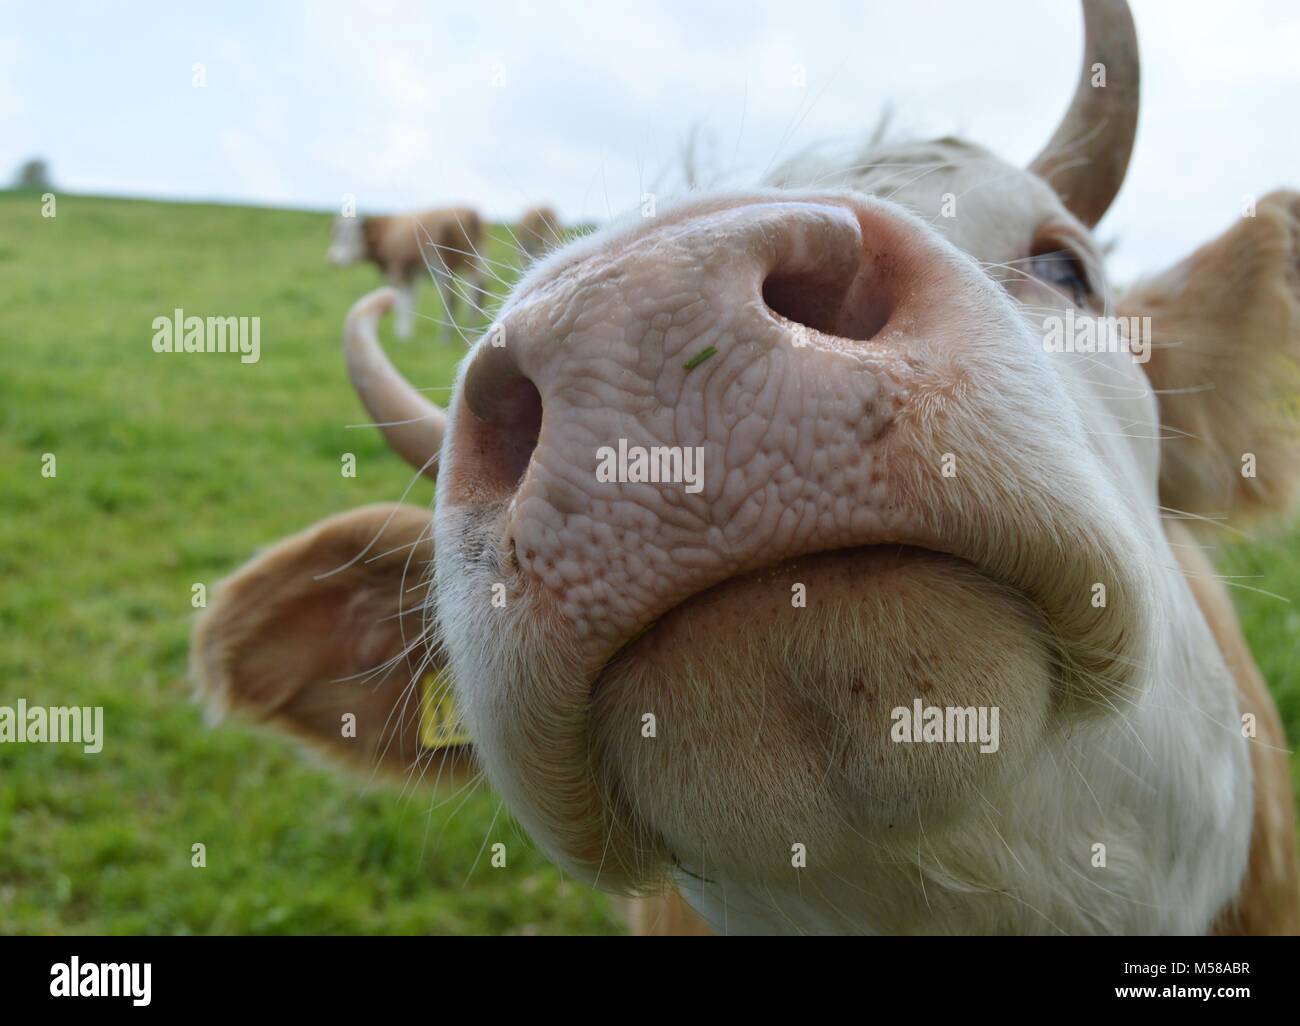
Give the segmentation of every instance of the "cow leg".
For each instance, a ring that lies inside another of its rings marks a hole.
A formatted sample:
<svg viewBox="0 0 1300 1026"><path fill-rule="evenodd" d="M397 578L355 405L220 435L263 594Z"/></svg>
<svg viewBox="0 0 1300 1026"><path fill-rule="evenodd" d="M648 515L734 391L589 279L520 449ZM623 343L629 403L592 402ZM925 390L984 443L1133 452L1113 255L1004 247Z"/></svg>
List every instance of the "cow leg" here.
<svg viewBox="0 0 1300 1026"><path fill-rule="evenodd" d="M442 303L443 311L443 322L440 326L439 331L440 337L445 337L447 330L456 330L458 322L456 312L458 298L453 276L448 270L434 268L432 272L433 278Z"/></svg>
<svg viewBox="0 0 1300 1026"><path fill-rule="evenodd" d="M397 293L394 315L395 319L395 334L397 338L405 340L412 336L414 327L415 305L415 282L411 276L404 275L400 276L392 276L390 280Z"/></svg>

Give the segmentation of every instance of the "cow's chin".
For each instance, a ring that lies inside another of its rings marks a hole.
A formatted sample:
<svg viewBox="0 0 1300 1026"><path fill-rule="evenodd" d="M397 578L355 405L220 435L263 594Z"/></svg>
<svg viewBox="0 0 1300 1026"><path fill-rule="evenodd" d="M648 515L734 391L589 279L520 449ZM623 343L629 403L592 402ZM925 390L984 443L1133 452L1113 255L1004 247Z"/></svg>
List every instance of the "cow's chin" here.
<svg viewBox="0 0 1300 1026"><path fill-rule="evenodd" d="M591 726L595 771L645 859L635 872L647 873L657 860L709 879L717 871L751 877L787 876L801 843L810 862L848 863L910 845L914 855L917 830L938 831L1018 776L1050 727L1055 659L1040 614L1023 596L994 582L966 561L928 551L892 546L839 551L790 561L713 587L672 611L607 667L594 690ZM919 702L923 726L930 708L941 710L946 740L902 739L903 719L914 729ZM958 721L983 725L984 738L956 739Z"/></svg>

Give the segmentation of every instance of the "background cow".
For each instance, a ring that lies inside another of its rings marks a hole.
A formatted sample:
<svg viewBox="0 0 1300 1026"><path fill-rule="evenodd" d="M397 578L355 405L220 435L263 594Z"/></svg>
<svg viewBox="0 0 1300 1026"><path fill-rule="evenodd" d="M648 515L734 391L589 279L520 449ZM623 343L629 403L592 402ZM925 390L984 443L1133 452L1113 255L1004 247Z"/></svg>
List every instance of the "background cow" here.
<svg viewBox="0 0 1300 1026"><path fill-rule="evenodd" d="M396 336L409 339L413 331L417 278L427 272L432 278L440 296L446 321L439 326L457 328L457 304L462 295L469 307L479 309L483 293L485 233L481 217L469 207L456 207L402 215L357 217L336 216L327 259L341 267L364 259L374 263L397 290Z"/></svg>
<svg viewBox="0 0 1300 1026"><path fill-rule="evenodd" d="M515 231L516 242L527 256L534 258L560 245L563 240L563 230L557 213L549 206L540 206L529 209L520 219Z"/></svg>
<svg viewBox="0 0 1300 1026"><path fill-rule="evenodd" d="M479 764L517 817L561 865L592 884L631 893L670 886L717 931L1174 933L1296 931L1298 915L1291 788L1279 720L1201 545L1214 526L1286 513L1300 468L1292 401L1300 339L1300 194L1279 191L1177 267L1117 295L1091 232L1121 186L1134 139L1139 94L1136 35L1125 3L1088 0L1082 81L1061 127L1026 170L960 140L878 146L836 162L800 161L781 170L769 189L702 195L567 246L530 270L464 363L446 414L391 370L374 333L391 293L363 299L346 328L362 395L377 420L408 429L393 444L439 482L436 511L385 505L331 518L260 556L232 578L197 629L195 674L215 703L275 722L346 758L453 774L467 767L467 744L422 744L414 689L443 710L453 692ZM916 705L997 709L1001 741L991 753L968 743L899 741L894 713ZM596 476L600 447L699 446L705 488ZM1053 322L1119 313L1152 317L1152 355L1044 345ZM339 717L354 712L362 728L357 744L339 739ZM666 898L660 921L683 927L679 899Z"/></svg>

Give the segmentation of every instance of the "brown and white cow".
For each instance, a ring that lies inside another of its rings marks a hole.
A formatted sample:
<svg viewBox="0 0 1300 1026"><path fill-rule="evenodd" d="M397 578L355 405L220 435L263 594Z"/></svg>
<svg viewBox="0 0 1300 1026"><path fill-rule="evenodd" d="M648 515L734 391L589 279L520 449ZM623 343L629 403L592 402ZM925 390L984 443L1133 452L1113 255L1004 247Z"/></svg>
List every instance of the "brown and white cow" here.
<svg viewBox="0 0 1300 1026"><path fill-rule="evenodd" d="M563 230L557 213L549 206L539 206L530 209L521 217L515 231L515 240L525 256L535 258L560 245L563 240Z"/></svg>
<svg viewBox="0 0 1300 1026"><path fill-rule="evenodd" d="M1285 513L1300 471L1293 401L1300 340L1300 194L1280 191L1177 266L1117 295L1091 230L1121 187L1136 129L1139 71L1133 22L1122 0L1085 0L1085 75L1062 126L1027 170L959 140L876 147L842 163L788 166L769 188L695 196L652 219L632 219L562 248L528 272L464 362L445 414L399 377L377 346L374 324L393 298L382 292L359 302L346 329L363 398L409 461L438 475L435 511L384 505L332 517L253 560L227 584L196 631L195 673L212 701L282 726L357 764L453 779L471 763L468 745L421 744L413 683L430 675L453 692L478 764L517 817L562 867L605 889L668 896L637 911L643 929L685 929L702 917L714 931L1138 933L1289 932L1298 929L1293 803L1282 726L1201 544L1220 527ZM1051 342L1062 328L1118 313L1152 320L1120 345ZM340 738L340 716L357 716L357 738ZM1089 85L1096 63L1107 67L1105 88Z"/></svg>
<svg viewBox="0 0 1300 1026"><path fill-rule="evenodd" d="M456 306L462 295L473 308L481 305L486 235L481 217L469 207L452 207L398 215L358 217L339 215L333 221L331 243L326 257L338 267L364 260L374 263L397 291L395 333L398 338L410 338L414 328L416 280L428 270L440 295L446 321L442 326L457 326Z"/></svg>

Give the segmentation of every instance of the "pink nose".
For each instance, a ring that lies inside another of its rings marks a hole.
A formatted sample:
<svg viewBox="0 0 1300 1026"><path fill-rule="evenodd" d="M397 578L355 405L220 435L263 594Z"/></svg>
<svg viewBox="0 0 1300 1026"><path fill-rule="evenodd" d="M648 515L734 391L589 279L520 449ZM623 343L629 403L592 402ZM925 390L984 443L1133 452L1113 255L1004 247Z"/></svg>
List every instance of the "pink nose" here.
<svg viewBox="0 0 1300 1026"><path fill-rule="evenodd" d="M753 197L690 207L575 255L524 285L474 352L453 409L440 504L449 510L496 511L502 550L523 578L545 592L577 641L604 652L686 597L738 573L806 553L915 536L891 463L896 457L895 427L906 417L919 369L942 363L949 348L936 343L976 290L987 306L987 288L969 262L908 216L882 203L819 195L805 199Z"/></svg>

